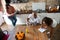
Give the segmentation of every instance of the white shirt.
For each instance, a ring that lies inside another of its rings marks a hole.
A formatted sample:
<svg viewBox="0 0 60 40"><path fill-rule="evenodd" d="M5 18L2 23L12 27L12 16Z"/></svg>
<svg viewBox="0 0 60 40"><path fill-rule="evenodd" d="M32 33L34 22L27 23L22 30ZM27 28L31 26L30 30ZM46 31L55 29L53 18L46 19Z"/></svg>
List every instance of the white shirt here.
<svg viewBox="0 0 60 40"><path fill-rule="evenodd" d="M40 23L39 17L37 15L37 18L34 18L33 14L31 14L28 16L29 20L30 23L34 23L35 22Z"/></svg>
<svg viewBox="0 0 60 40"><path fill-rule="evenodd" d="M57 21L54 19L52 19L53 21L52 27L55 28L57 25Z"/></svg>

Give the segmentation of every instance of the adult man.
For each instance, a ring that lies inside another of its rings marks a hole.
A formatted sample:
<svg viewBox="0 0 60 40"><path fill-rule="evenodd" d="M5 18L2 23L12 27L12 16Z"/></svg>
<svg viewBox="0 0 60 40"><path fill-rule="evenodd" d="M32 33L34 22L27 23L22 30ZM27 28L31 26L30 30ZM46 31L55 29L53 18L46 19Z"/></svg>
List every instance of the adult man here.
<svg viewBox="0 0 60 40"><path fill-rule="evenodd" d="M27 24L31 24L30 25L32 24L35 25L40 23L39 17L38 16L36 12L34 11L33 10L32 14L29 15L27 19Z"/></svg>

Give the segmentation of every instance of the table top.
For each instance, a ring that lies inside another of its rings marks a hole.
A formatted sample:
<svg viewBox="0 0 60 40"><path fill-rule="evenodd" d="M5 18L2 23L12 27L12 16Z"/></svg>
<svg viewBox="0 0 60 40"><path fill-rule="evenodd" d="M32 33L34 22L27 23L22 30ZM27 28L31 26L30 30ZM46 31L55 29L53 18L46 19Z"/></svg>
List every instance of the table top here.
<svg viewBox="0 0 60 40"><path fill-rule="evenodd" d="M46 34L46 32L42 33L39 31L38 32L38 28L40 28L40 25L36 25L38 26L18 26L14 28L11 32L9 37L8 40L16 40L15 37L15 36L17 32L21 32L21 31L25 32L25 40L48 40L48 38ZM28 33L26 33L26 27L28 29Z"/></svg>

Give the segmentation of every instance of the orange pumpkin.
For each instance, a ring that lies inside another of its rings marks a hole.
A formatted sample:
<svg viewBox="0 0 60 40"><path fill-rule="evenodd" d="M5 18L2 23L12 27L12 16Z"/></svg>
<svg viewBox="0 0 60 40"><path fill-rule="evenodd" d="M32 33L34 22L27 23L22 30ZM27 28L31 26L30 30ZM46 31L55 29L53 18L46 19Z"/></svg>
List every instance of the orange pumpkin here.
<svg viewBox="0 0 60 40"><path fill-rule="evenodd" d="M17 32L17 34L15 36L16 40L21 40L25 38L25 36L24 32Z"/></svg>

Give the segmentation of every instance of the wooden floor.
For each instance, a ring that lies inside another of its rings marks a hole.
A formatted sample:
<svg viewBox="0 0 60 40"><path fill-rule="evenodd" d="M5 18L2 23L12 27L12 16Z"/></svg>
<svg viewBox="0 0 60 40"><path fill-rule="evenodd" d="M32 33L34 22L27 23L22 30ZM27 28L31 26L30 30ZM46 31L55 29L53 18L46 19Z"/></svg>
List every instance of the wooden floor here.
<svg viewBox="0 0 60 40"><path fill-rule="evenodd" d="M3 31L6 30L8 30L8 32L12 31L14 27L10 25L8 25L4 23L2 26L0 26ZM57 30L58 26L60 27L60 23L59 26L58 24L56 28ZM17 27L20 25L16 26ZM56 35L55 33L54 35ZM58 32L57 31L57 33L58 33Z"/></svg>
<svg viewBox="0 0 60 40"><path fill-rule="evenodd" d="M47 36L45 36L46 34L44 35L43 33L40 33L39 31L36 30L36 32L34 32L34 30L31 29L29 29L31 33L32 32L32 34L34 33L34 35L31 35L31 34L27 34L27 36L30 35L29 38L27 37L27 39L26 40L32 39L31 40L47 40L48 38L46 38ZM24 26L20 26L20 25L16 26L17 28L14 27L10 25L8 25L4 23L3 25L1 26L2 30L8 30L8 32L9 32L13 30L13 28L15 28L15 30L17 30L18 29L18 31L23 28L22 27L24 27ZM10 40L12 40L11 37ZM21 27L20 29L18 28ZM36 32L38 32L37 34ZM40 37L38 37L40 35ZM13 36L12 38L14 38ZM15 40L15 39L13 39L13 40ZM38 27L37 27L38 30ZM35 36L33 37L33 36ZM38 39L38 38L40 38ZM35 27L35 26L34 26ZM39 26L40 27L40 26ZM17 32L17 31L16 31ZM15 32L14 32L15 33ZM43 35L43 36L42 35Z"/></svg>
<svg viewBox="0 0 60 40"><path fill-rule="evenodd" d="M0 26L3 31L6 30L10 31L15 27L10 26L12 25L6 25L8 24L4 23Z"/></svg>
<svg viewBox="0 0 60 40"><path fill-rule="evenodd" d="M29 27L25 26L18 26L13 29L12 33L10 33L10 38L9 36L8 40L17 40L15 39L15 35L18 31L19 32L23 31L25 34L25 40L48 40L48 38L45 32L43 33L42 34L39 30L38 32L38 28L40 28L40 25L36 25L38 26L27 26ZM26 33L26 27L28 29L28 33Z"/></svg>

